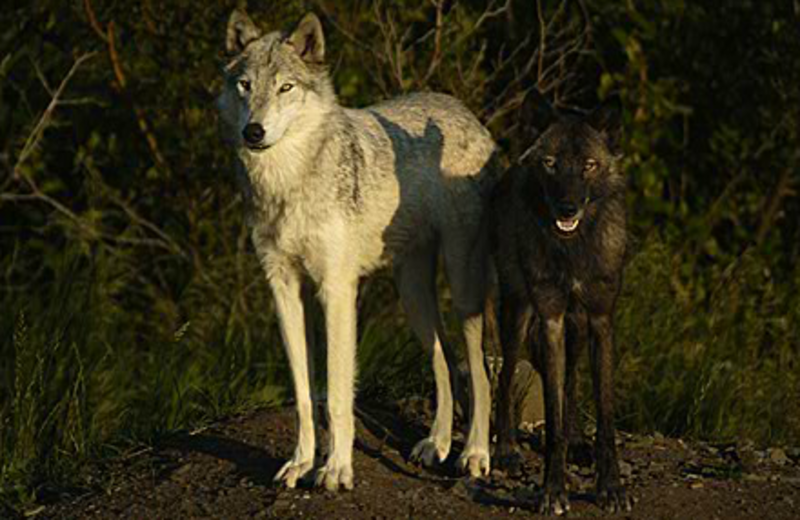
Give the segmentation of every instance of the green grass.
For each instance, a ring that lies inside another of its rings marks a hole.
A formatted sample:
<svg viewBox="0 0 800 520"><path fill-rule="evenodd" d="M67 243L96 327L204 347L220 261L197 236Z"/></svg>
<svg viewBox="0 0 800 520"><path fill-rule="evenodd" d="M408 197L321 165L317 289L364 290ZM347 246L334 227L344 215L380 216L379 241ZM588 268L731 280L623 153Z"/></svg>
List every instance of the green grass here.
<svg viewBox="0 0 800 520"><path fill-rule="evenodd" d="M34 291L3 291L0 329L0 499L16 506L34 503L61 486L84 486L84 464L148 445L168 434L251 408L279 404L292 397L289 374L265 281L253 254L246 250L247 262L218 261L201 273L193 273L177 301L149 299L144 307L129 298L131 287L123 283L126 269L101 272L72 251L65 251L62 262L54 267L48 283ZM391 395L426 391L425 355L398 314L391 284L381 278L364 286L361 310L360 387L363 395ZM317 382L324 380L324 352L317 352ZM154 287L137 287L136 292L156 292ZM242 277L233 275L237 265L246 272ZM246 280L241 286L231 280ZM385 305L369 304L381 300Z"/></svg>
<svg viewBox="0 0 800 520"><path fill-rule="evenodd" d="M291 397L290 382L270 299L256 261L219 260L202 273L192 273L176 301L149 300L146 306L119 300L130 289L125 267L104 272L66 250L61 263L54 266L49 282L35 291L3 291L0 321L0 479L3 500L16 505L32 503L59 486L83 486L83 464L153 443L164 435L253 407L280 403ZM709 297L699 303L686 296L692 291L677 290L672 251L656 238L645 241L629 262L617 317L618 372L617 381L619 424L624 429L723 440L749 438L765 445L800 441L798 329L800 269L784 280L773 279L766 260L748 252L721 273ZM394 399L409 394L431 393L430 362L407 327L389 279L382 277L365 284L360 301L359 391L362 396ZM324 377L324 355L317 353L318 381ZM243 277L231 274L236 265L245 270Z"/></svg>
<svg viewBox="0 0 800 520"><path fill-rule="evenodd" d="M656 238L645 242L628 266L617 318L617 336L619 367L617 371L619 412L622 426L635 431L660 431L665 434L686 435L715 440L751 439L760 443L796 443L800 438L800 378L797 373L800 366L800 314L800 267L779 280L772 272L769 260L750 250L724 269L710 284L712 290L707 298L691 298L692 287L675 290L677 269L670 250Z"/></svg>

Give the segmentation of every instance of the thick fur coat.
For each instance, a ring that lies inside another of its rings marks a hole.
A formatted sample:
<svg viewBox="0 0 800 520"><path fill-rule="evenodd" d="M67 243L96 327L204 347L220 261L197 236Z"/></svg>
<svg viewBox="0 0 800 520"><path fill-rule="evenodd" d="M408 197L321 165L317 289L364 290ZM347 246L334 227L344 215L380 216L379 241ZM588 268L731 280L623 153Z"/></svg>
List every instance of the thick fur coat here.
<svg viewBox="0 0 800 520"><path fill-rule="evenodd" d="M495 175L496 147L489 133L459 100L440 94L413 94L362 109L348 109L338 104L324 60L325 46L321 25L315 15L307 15L289 36L278 32L263 34L242 11L234 11L228 24L227 49L232 58L225 68L225 86L218 102L226 140L234 149L248 209L253 241L275 298L283 339L291 366L298 411L298 441L296 451L276 477L291 487L313 469L315 446L308 343L304 330L307 309L300 296L301 279L309 278L315 285L326 316L330 442L327 459L317 473L317 482L332 490L353 487L352 452L354 437L353 401L355 388L356 300L359 279L384 266L392 266L408 319L423 344L433 353L438 407L430 436L417 445L412 455L428 465L445 459L450 451L453 407L450 379L453 357L444 338L435 289L437 257L441 253L452 291L454 308L462 320L471 374L472 404L470 432L460 464L476 476L489 471L489 383L484 369L481 343L488 249L485 206Z"/></svg>

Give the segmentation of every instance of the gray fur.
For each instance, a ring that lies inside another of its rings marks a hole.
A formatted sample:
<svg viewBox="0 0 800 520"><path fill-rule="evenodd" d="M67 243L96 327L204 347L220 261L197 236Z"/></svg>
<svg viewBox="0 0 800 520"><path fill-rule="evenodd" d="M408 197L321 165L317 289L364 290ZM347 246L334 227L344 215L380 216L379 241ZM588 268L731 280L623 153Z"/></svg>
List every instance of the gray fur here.
<svg viewBox="0 0 800 520"><path fill-rule="evenodd" d="M246 199L253 240L275 296L285 345L292 365L300 424L296 453L276 477L291 487L312 468L314 447L306 340L300 330L304 310L298 295L299 279L308 276L315 284L326 314L328 342L328 409L332 434L328 459L316 478L328 488L352 487L353 398L355 374L355 298L359 278L391 264L409 320L424 346L433 350L438 407L431 435L414 449L413 455L427 464L446 458L451 446L452 396L449 380L452 357L444 337L435 294L436 255L443 253L455 309L464 324L474 397L470 433L460 463L474 475L489 472L489 388L482 360L481 339L488 245L484 219L486 199L495 175L496 147L489 133L460 101L442 94L412 94L359 110L339 106L323 59L325 46L319 19L309 14L289 36L274 31L246 44L225 67L225 87L218 102L226 140L234 149Z"/></svg>

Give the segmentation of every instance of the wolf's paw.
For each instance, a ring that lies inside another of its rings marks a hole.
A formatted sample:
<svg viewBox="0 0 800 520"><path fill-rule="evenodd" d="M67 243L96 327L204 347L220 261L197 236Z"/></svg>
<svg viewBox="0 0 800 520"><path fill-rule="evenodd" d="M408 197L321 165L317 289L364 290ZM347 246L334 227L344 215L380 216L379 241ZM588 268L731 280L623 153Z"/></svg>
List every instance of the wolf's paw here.
<svg viewBox="0 0 800 520"><path fill-rule="evenodd" d="M458 467L464 472L469 472L470 476L474 478L478 478L482 476L488 476L490 472L490 457L488 450L476 448L468 448L459 456Z"/></svg>
<svg viewBox="0 0 800 520"><path fill-rule="evenodd" d="M493 464L495 468L505 471L508 476L520 476L524 462L522 455L515 449L511 448L506 450L498 450L493 457Z"/></svg>
<svg viewBox="0 0 800 520"><path fill-rule="evenodd" d="M292 489L296 487L297 482L310 472L314 464L313 458L306 460L298 460L299 458L296 453L295 456L284 465L274 478L274 482L283 482L288 488Z"/></svg>
<svg viewBox="0 0 800 520"><path fill-rule="evenodd" d="M597 505L607 513L612 514L619 512L627 512L632 510L632 501L627 495L624 486L618 485L607 485L597 489Z"/></svg>
<svg viewBox="0 0 800 520"><path fill-rule="evenodd" d="M333 492L338 491L340 486L347 490L353 490L354 484L352 465L340 462L333 458L329 458L325 465L318 470L316 477L316 486L324 486L326 490Z"/></svg>
<svg viewBox="0 0 800 520"><path fill-rule="evenodd" d="M441 463L445 461L449 453L450 448L450 444L445 442L439 441L432 437L429 437L416 444L412 451L410 458L413 462L420 462L426 467L432 467L437 463Z"/></svg>
<svg viewBox="0 0 800 520"><path fill-rule="evenodd" d="M565 514L569 511L570 507L567 492L562 488L553 488L546 486L541 498L539 505L539 514L551 516L554 515L559 516Z"/></svg>

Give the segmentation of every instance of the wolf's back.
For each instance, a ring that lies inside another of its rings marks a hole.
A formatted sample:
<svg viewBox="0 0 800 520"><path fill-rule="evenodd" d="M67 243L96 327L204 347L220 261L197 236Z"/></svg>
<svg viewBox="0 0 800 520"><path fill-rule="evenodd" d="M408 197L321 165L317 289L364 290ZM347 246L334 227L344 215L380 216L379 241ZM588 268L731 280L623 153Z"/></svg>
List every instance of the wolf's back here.
<svg viewBox="0 0 800 520"><path fill-rule="evenodd" d="M392 142L395 153L410 157L423 155L439 161L438 168L444 178L456 178L471 177L481 186L491 185L498 174L496 163L497 147L489 132L469 109L457 99L447 95L434 93L414 93L368 107L367 111L375 117Z"/></svg>

